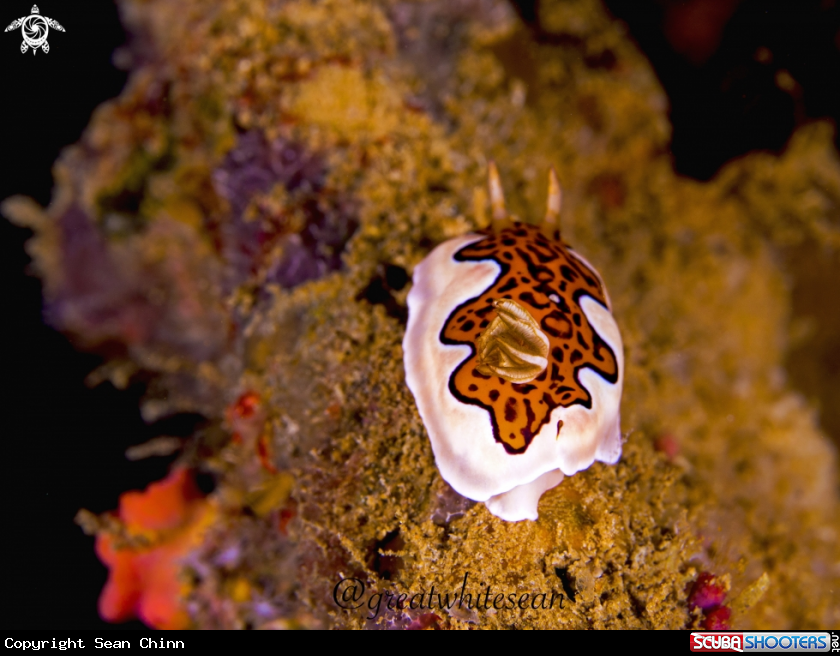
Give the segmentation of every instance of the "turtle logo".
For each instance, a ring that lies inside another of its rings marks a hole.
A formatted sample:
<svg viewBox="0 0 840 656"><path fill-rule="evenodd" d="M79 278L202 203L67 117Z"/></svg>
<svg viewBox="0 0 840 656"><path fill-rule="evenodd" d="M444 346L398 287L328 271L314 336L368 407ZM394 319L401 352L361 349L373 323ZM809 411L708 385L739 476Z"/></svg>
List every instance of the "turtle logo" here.
<svg viewBox="0 0 840 656"><path fill-rule="evenodd" d="M45 53L49 53L49 45L47 41L47 37L50 27L63 33L65 30L58 22L52 19L41 15L37 5L33 5L30 15L15 20L5 29L5 33L20 27L22 32L23 40L21 47L21 52L26 53L29 48L32 48L33 55L37 53L38 48L42 48Z"/></svg>

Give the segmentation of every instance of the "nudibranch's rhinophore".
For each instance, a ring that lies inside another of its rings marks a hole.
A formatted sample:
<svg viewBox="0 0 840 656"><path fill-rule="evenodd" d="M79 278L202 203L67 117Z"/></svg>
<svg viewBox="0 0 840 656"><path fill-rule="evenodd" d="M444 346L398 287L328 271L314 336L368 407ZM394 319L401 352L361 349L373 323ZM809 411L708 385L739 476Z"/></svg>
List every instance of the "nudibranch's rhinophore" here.
<svg viewBox="0 0 840 656"><path fill-rule="evenodd" d="M460 494L486 504L491 513L509 521L536 519L539 497L567 476L589 467L595 460L615 464L621 453L619 410L624 366L621 336L610 311L610 302L602 279L592 266L561 240L558 226L561 192L553 169L550 174L547 214L540 227L522 223L506 212L498 172L491 162L489 178L493 219L491 229L454 238L438 246L416 267L408 299L409 319L403 344L407 382L429 434L440 474Z"/></svg>

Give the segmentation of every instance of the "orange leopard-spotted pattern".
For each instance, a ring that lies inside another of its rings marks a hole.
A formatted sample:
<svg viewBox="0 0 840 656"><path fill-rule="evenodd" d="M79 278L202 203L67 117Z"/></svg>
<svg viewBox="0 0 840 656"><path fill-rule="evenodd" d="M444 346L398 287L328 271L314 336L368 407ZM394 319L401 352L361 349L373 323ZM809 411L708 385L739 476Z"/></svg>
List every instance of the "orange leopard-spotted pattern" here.
<svg viewBox="0 0 840 656"><path fill-rule="evenodd" d="M486 237L459 250L454 256L457 261L493 260L499 264L501 271L494 284L479 296L460 305L447 318L440 336L444 344L468 344L472 349L472 355L456 368L449 380L449 389L460 401L480 406L489 412L496 440L501 442L509 454L523 453L550 418L555 407L578 404L591 408L591 395L578 379L578 372L587 366L612 384L618 380L618 365L613 351L589 323L579 304L581 296L588 296L607 307L606 295L597 274L571 253L559 238L552 240L544 236L538 227L516 222L497 233L488 232ZM486 376L476 370L476 340L495 316L493 300L512 299L528 310L550 341L548 367L531 382L516 384L497 376Z"/></svg>

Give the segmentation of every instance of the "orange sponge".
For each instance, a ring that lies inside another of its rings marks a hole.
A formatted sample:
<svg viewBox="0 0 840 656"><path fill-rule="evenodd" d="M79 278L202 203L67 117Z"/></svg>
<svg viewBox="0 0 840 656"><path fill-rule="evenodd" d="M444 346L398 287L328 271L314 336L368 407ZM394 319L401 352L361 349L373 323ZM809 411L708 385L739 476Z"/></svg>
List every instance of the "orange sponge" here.
<svg viewBox="0 0 840 656"><path fill-rule="evenodd" d="M180 629L189 627L189 618L183 606L183 599L186 588L179 575L182 558L200 543L202 533L211 520L212 506L199 492L189 470L177 467L163 480L152 484L143 492L131 491L121 494L118 515L129 536L143 540L148 546L116 548L114 535L101 534L96 537L96 554L109 569L109 577L99 599L99 611L102 618L112 622L124 621L136 616L147 625L160 629Z"/></svg>

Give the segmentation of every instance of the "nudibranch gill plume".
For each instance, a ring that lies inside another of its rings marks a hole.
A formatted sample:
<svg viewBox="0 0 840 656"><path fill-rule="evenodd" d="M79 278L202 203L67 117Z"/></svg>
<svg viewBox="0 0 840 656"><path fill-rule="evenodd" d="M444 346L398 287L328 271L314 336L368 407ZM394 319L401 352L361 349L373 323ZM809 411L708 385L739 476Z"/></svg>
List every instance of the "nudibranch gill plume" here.
<svg viewBox="0 0 840 656"><path fill-rule="evenodd" d="M489 229L455 238L440 244L416 267L408 299L409 317L403 345L407 381L427 430L441 475L458 493L484 503L493 514L508 521L536 519L539 497L567 476L589 467L596 460L612 464L618 461L621 451L619 410L624 366L621 336L610 310L610 300L599 273L559 237L561 191L553 168L550 173L546 216L539 226L524 223L507 213L498 172L492 162L488 173L493 220Z"/></svg>

